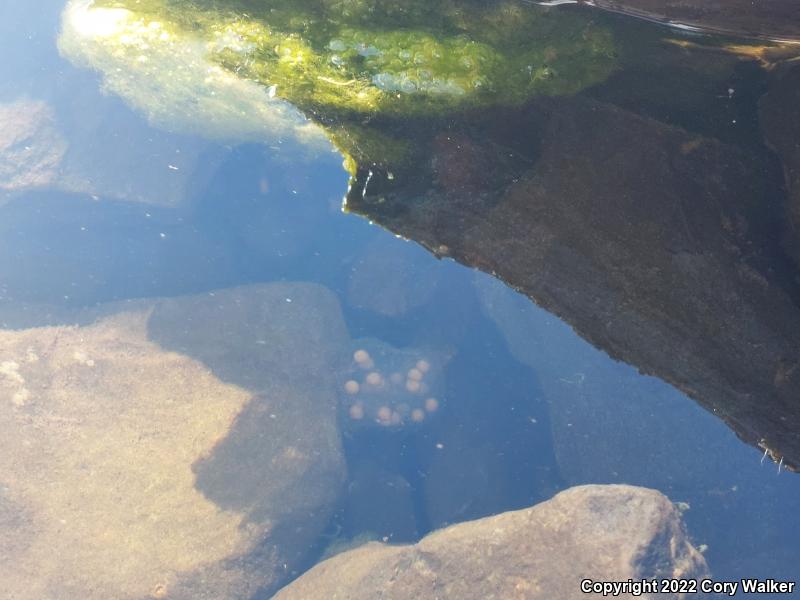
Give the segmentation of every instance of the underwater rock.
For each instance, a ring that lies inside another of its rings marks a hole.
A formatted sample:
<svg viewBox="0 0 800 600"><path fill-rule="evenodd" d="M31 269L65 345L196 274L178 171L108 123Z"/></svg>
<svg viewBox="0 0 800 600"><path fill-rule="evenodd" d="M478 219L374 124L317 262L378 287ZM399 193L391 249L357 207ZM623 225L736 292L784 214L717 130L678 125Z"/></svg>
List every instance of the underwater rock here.
<svg viewBox="0 0 800 600"><path fill-rule="evenodd" d="M435 174L453 161L470 160L453 145L444 150L424 141L418 149L422 167L417 178L390 185L374 172L364 193L365 173L360 173L347 199L348 208L443 255L498 276L571 324L581 336L611 355L677 386L727 423L744 440L786 465L800 467L800 414L795 399L800 393L800 318L795 267L779 243L785 222L770 158L683 131L612 106L576 97L554 101L539 99L521 111L497 112L457 132L501 158L495 163L479 162L472 169L497 171L469 194L448 190L446 180Z"/></svg>
<svg viewBox="0 0 800 600"><path fill-rule="evenodd" d="M71 98L70 106L59 109L58 122L70 147L64 157L60 175L53 187L66 192L86 194L94 199L126 201L171 208L186 208L208 184L210 177L229 154L229 149L194 135L169 132L150 127L142 117L132 112L118 99L101 93L96 86L96 79L75 70L61 87L69 86L71 90L58 92Z"/></svg>
<svg viewBox="0 0 800 600"><path fill-rule="evenodd" d="M336 394L329 370L346 338L336 298L324 288L310 284L275 284L220 291L194 297L122 303L98 309L100 317L93 325L46 327L0 333L0 505L1 547L15 548L13 561L0 560L0 587L9 598L34 600L56 596L68 600L159 598L233 600L274 588L290 576L324 528L337 502L345 471L336 418Z"/></svg>
<svg viewBox="0 0 800 600"><path fill-rule="evenodd" d="M205 58L230 73L262 83L270 98L283 99L324 118L327 112L350 112L429 113L458 107L522 101L533 94L571 94L604 78L613 67L613 40L608 32L583 18L511 2L501 2L487 6L441 1L400 0L387 7L372 0L307 0L301 3L275 0L257 8L231 0L206 9L191 2L100 0L87 8L76 2L64 15L84 44L102 46L105 53L123 55L131 67L135 61L155 64L161 53L188 43L205 52L192 57L198 62ZM87 62L107 73L112 65L94 56Z"/></svg>
<svg viewBox="0 0 800 600"><path fill-rule="evenodd" d="M61 163L68 146L56 125L54 113L46 102L21 99L10 103L0 104L0 190L11 191L21 189L46 187L58 177Z"/></svg>
<svg viewBox="0 0 800 600"><path fill-rule="evenodd" d="M435 438L438 446L425 471L423 492L426 514L431 527L435 529L455 523L485 516L508 508L514 496L512 480L506 463L508 459L489 441L482 439L487 434L482 427L476 433L466 428L463 423L455 423ZM528 473L532 478L534 473Z"/></svg>
<svg viewBox="0 0 800 600"><path fill-rule="evenodd" d="M341 418L345 428L355 429L366 426L377 426L393 429L421 425L434 418L442 407L443 375L442 371L447 358L430 352L413 349L399 349L379 340L371 339L360 339L353 342L354 349L349 366L344 369L340 377L339 390Z"/></svg>
<svg viewBox="0 0 800 600"><path fill-rule="evenodd" d="M429 255L415 244L388 236L380 236L368 244L363 256L356 263L349 278L347 293L348 304L352 307L369 310L376 313L392 317L403 315L425 304L434 296L441 268L438 263L419 259Z"/></svg>
<svg viewBox="0 0 800 600"><path fill-rule="evenodd" d="M227 152L224 148L192 136L173 134L152 129L115 99L104 97L92 87L93 81L77 76L60 85L72 87L74 101L57 113L46 101L21 98L0 106L0 205L31 190L53 190L88 195L95 199L111 199L174 207L186 205L201 188Z"/></svg>
<svg viewBox="0 0 800 600"><path fill-rule="evenodd" d="M673 24L690 26L709 31L784 40L800 40L800 22L797 17L797 3L793 0L761 0L757 2L750 0L578 0L578 4L585 4L608 10Z"/></svg>
<svg viewBox="0 0 800 600"><path fill-rule="evenodd" d="M41 152L52 166L39 174L47 176L24 181L12 191L5 191L4 175L0 174L0 203L27 190L45 188L90 195L97 199L112 199L175 207L187 204L207 182L207 175L229 151L224 146L193 136L160 131L148 126L142 117L133 113L122 101L100 91L95 73L71 66L60 57L54 43L65 2L58 0L43 0L35 5L3 4L0 8L0 38L13 50L0 64L0 97L7 108L19 107L23 111L13 116L1 108L0 147L33 117L50 122L49 130L38 130L39 139L26 142L27 154L15 156L26 161L23 167L27 170L35 169L41 160L30 153ZM4 159L0 157L0 173L5 169ZM14 122L5 122L7 116Z"/></svg>
<svg viewBox="0 0 800 600"><path fill-rule="evenodd" d="M361 460L350 468L350 480L344 500L343 530L352 541L368 539L372 541L382 540L393 543L398 543L414 541L419 537L411 486L406 479L396 473L389 472L371 460ZM341 545L346 540L334 540L329 548L333 550Z"/></svg>
<svg viewBox="0 0 800 600"><path fill-rule="evenodd" d="M667 498L654 490L629 486L613 485L571 488L534 507L456 525L430 534L413 546L394 546L372 543L336 556L319 564L277 593L275 600L407 598L435 597L444 600L463 600L493 598L578 600L587 596L581 590L581 581L588 576L597 581L621 581L657 578L699 578L709 575L704 559L691 544L682 524L679 512ZM665 598L679 598L679 594L659 594Z"/></svg>

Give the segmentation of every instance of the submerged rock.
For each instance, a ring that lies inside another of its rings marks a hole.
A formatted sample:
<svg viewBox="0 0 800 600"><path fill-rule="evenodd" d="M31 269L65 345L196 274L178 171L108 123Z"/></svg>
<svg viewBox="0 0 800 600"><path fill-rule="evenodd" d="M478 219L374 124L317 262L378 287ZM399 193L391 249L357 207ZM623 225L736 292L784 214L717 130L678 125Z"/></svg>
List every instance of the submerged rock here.
<svg viewBox="0 0 800 600"><path fill-rule="evenodd" d="M371 311L385 316L396 317L407 313L426 304L436 293L442 266L434 261L425 260L429 255L415 244L388 236L380 236L368 244L363 256L356 262L349 277L347 299L350 306Z"/></svg>
<svg viewBox="0 0 800 600"><path fill-rule="evenodd" d="M56 125L53 111L46 102L21 99L10 103L0 104L0 190L11 191L21 189L46 187L58 177L61 163L68 146Z"/></svg>
<svg viewBox="0 0 800 600"><path fill-rule="evenodd" d="M668 499L656 491L628 486L584 486L567 490L548 501L530 508L460 524L434 532L413 546L392 546L370 543L322 562L278 593L275 600L407 598L431 597L463 600L491 598L542 599L577 599L587 597L581 590L581 581L586 578L602 581L621 581L657 578L700 578L709 574L705 562L689 541L677 510ZM679 594L657 594L666 598L680 598Z"/></svg>
<svg viewBox="0 0 800 600"><path fill-rule="evenodd" d="M413 491L408 481L399 474L388 471L370 459L362 460L351 466L350 480L344 500L343 530L348 536L333 540L326 551L330 555L340 552L347 543L356 544L360 541L375 541L382 540L394 543L413 541L419 537L415 511Z"/></svg>
<svg viewBox="0 0 800 600"><path fill-rule="evenodd" d="M23 97L0 106L0 205L31 191L52 190L84 194L96 200L103 198L174 207L185 205L207 181L208 173L212 172L227 153L225 149L195 137L178 135L154 130L116 100L101 96L99 92L86 86L94 82L70 79L72 103L56 112L48 102Z"/></svg>
<svg viewBox="0 0 800 600"><path fill-rule="evenodd" d="M38 600L55 596L68 600L160 598L234 600L272 589L291 575L327 524L346 474L336 419L336 394L330 373L347 338L336 300L326 289L310 284L273 284L222 291L194 297L129 303L102 310L107 314L91 325L50 327L0 332L0 531L0 548L13 550L12 556L0 557L0 589L17 600Z"/></svg>
<svg viewBox="0 0 800 600"><path fill-rule="evenodd" d="M558 472L566 486L618 482L657 489L682 505L695 540L709 547L705 557L715 568L715 577L734 580L743 572L775 572L775 553L798 556L790 531L800 530L800 516L791 511L764 512L763 507L778 502L777 498L792 498L798 483L789 475L776 476L776 467L738 443L730 431L711 413L703 410L671 386L653 378L644 377L633 367L613 360L577 336L568 325L493 278L476 273L476 285L485 310L497 324L515 358L533 369L549 408L549 425ZM761 549L742 558L736 549L745 537L751 547ZM716 523L739 523L736 527L716 527Z"/></svg>
<svg viewBox="0 0 800 600"><path fill-rule="evenodd" d="M423 495L426 518L433 529L495 513L501 510L520 507L515 488L514 474L507 464L509 459L492 440L487 440L490 434L483 425L477 431L462 421L445 428L436 435L437 445L425 471ZM547 484L538 477L538 472L526 471L525 476L536 480L535 486L543 486ZM527 500L522 506L531 503Z"/></svg>

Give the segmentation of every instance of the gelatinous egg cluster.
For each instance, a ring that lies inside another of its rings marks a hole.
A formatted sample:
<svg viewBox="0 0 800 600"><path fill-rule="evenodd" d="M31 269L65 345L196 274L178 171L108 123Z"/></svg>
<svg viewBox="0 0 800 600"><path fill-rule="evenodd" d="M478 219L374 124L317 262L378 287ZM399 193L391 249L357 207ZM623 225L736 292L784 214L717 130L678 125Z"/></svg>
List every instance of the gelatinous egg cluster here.
<svg viewBox="0 0 800 600"><path fill-rule="evenodd" d="M376 424L383 427L398 427L423 423L439 410L440 402L435 396L435 389L438 384L438 376L429 359L420 353L396 349L375 341L372 353L365 347L360 347L353 353L351 366L347 372L341 388L342 404L346 419L354 425L365 425Z"/></svg>

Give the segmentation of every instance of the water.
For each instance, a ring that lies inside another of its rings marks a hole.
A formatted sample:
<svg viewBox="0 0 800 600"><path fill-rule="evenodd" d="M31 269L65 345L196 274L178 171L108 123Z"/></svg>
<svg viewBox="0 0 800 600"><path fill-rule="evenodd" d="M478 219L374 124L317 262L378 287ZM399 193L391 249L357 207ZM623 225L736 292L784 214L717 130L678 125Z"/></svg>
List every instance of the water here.
<svg viewBox="0 0 800 600"><path fill-rule="evenodd" d="M468 245L472 231L427 223L415 210L441 191L451 216L475 207L464 199L489 196L486 207L502 205L487 192L519 181L538 160L554 160L545 143L508 130L530 131L504 108L417 123L412 113L369 125L400 145L404 126L431 145L395 170L392 145L378 145L388 162L358 169L350 188L341 155L312 134L317 150L309 152L284 122L277 142L254 127L225 138L224 120L213 124L213 134L169 120L170 110L154 113L144 100L134 109L113 93L102 93L101 76L59 57L56 45L61 2L38 7L7 4L0 9L5 60L0 67L0 95L9 123L37 113L41 123L17 161L32 180L14 179L0 197L0 321L7 335L1 343L8 433L18 417L29 427L14 443L39 449L35 431L48 431L63 447L37 453L8 447L0 476L0 527L15 532L0 547L0 578L11 578L19 597L82 597L88 581L127 597L144 597L135 584L168 565L189 592L194 571L222 581L236 569L206 566L232 548L171 545L170 532L148 545L149 528L110 515L103 552L131 559L133 574L111 576L83 556L96 556L103 546L74 532L53 539L49 519L91 519L104 505L78 491L84 470L102 477L138 455L113 454L110 467L84 439L109 427L118 432L105 448L124 448L132 431L141 439L174 439L140 453L197 450L190 464L199 494L176 501L160 496L157 472L147 494L158 499L147 521L184 514L207 522L237 553L265 521L296 527L294 484L317 501L285 556L289 580L324 557L366 540L409 543L442 526L533 505L572 485L622 482L658 489L683 508L687 529L718 580L751 577L797 580L800 557L800 480L736 436L706 399L708 411L678 388L701 396L715 386L715 357L672 356L668 363L698 362L690 368L655 372L677 386L639 372L657 370L659 359L614 345L619 339L587 331L579 308L544 294L539 302L565 317L568 324L496 279L452 259L493 272L496 265ZM666 51L657 26L591 14L617 34L619 47L646 48L607 79L588 78L578 100L605 103L688 134L683 143L712 137L763 165L766 180L752 181L764 200L753 222L757 231L775 232L775 206L784 201L779 164L762 143L757 108L769 77L756 63L711 49ZM46 369L56 369L48 385L119 395L109 407L39 402ZM770 244L753 250L752 264L766 261L777 286L794 299L794 267ZM79 546L75 561L44 560L36 546L57 538ZM285 476L323 446L330 456L277 492L267 480ZM212 409L183 447L181 419L192 420L214 393L231 400ZM690 206L683 212L688 239L708 225L708 215ZM162 373L143 357L156 351L160 365L185 355L200 364ZM507 161L476 173L468 159L495 153L511 147ZM191 401L179 420L170 410L172 389L190 389ZM250 598L275 582L254 580L231 597ZM655 347L666 338L644 319L640 335ZM287 445L266 468L261 461L275 451L262 433ZM163 597L168 586L156 577L146 585L152 597ZM439 152L435 169L415 172L428 152ZM245 518L233 526L215 512L217 506ZM689 241L669 248L678 261L693 250ZM118 488L135 500L138 474ZM552 255L548 265L579 264L579 258ZM138 311L150 316L144 327L123 320ZM578 299L597 294L590 273ZM357 350L368 350L374 366L352 359ZM125 402L165 398L127 412ZM584 158L575 154L553 162L566 168ZM51 477L62 487L54 492L36 478ZM689 48L696 38L678 36L675 48ZM230 436L209 434L233 421ZM25 468L42 472L23 485ZM113 333L91 328L98 318Z"/></svg>

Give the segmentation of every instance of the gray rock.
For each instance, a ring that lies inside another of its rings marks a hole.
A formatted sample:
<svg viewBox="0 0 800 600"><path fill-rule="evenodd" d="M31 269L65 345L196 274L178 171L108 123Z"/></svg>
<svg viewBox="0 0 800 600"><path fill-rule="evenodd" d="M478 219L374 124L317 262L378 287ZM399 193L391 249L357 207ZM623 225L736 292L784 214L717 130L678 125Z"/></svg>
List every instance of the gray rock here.
<svg viewBox="0 0 800 600"><path fill-rule="evenodd" d="M568 485L619 482L658 489L680 500L722 481L733 487L741 464L722 464L697 458L724 455L728 437L722 428L716 428L713 417L702 412L675 389L654 379L649 380L628 365L615 361L574 334L567 325L495 279L476 275L476 287L486 313L498 326L513 357L532 368L548 405L553 446L560 473Z"/></svg>
<svg viewBox="0 0 800 600"><path fill-rule="evenodd" d="M183 298L122 303L100 309L100 316L92 325L44 327L0 333L0 528L1 550L12 548L14 561L0 560L0 588L15 600L141 598L234 600L274 589L297 569L330 519L346 475L336 417L336 393L332 373L348 340L335 296L319 285L283 283L246 287Z"/></svg>
<svg viewBox="0 0 800 600"><path fill-rule="evenodd" d="M549 422L555 462L566 486L594 483L620 483L655 488L689 510L683 515L697 541L709 547L705 555L714 568L715 576L734 579L744 572L771 573L794 564L799 551L792 548L791 532L800 529L800 516L791 511L767 511L764 506L792 505L800 481L790 475L775 476L778 469L741 444L722 423L671 386L654 378L642 377L634 367L613 360L577 336L569 326L493 278L479 274L477 287L487 313L497 323L513 356L533 370L549 409ZM736 549L744 538L756 551L743 556ZM779 552L788 559L784 567L776 565L774 557ZM731 527L719 527L718 523L731 523Z"/></svg>
<svg viewBox="0 0 800 600"><path fill-rule="evenodd" d="M374 540L384 539L390 542L406 542L419 539L411 487L407 480L397 473L391 473L370 460L363 460L351 467L351 478L345 498L344 521L344 529L352 540L368 537Z"/></svg>
<svg viewBox="0 0 800 600"><path fill-rule="evenodd" d="M530 508L460 524L432 533L413 546L390 546L372 543L325 560L275 595L276 600L337 600L429 598L436 599L578 599L587 597L580 589L581 579L619 581L666 577L695 578L708 575L704 559L689 542L678 512L668 499L656 491L628 486L584 486L567 490L548 501ZM679 595L654 595L644 597L675 598Z"/></svg>

